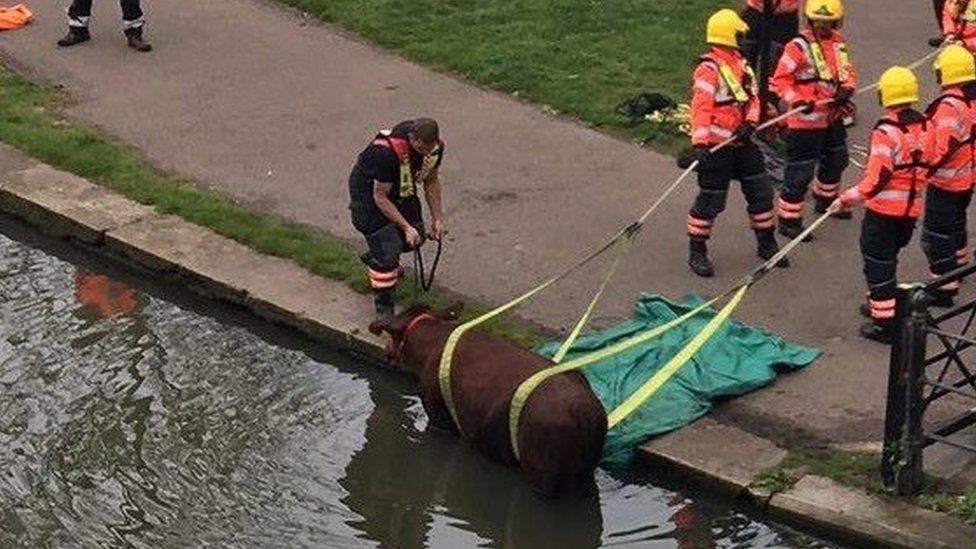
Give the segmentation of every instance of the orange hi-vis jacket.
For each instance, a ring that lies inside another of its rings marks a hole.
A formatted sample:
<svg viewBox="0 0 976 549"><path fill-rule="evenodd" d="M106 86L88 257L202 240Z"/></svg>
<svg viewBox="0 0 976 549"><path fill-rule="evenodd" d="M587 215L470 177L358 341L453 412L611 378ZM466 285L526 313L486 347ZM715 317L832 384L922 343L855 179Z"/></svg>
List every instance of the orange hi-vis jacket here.
<svg viewBox="0 0 976 549"><path fill-rule="evenodd" d="M927 129L927 121L922 114L905 107L888 112L878 123L870 136L870 152L861 182L843 193L841 200L844 205L851 205L863 202L867 209L885 216L917 219L921 213L927 173L933 154L932 140Z"/></svg>
<svg viewBox="0 0 976 549"><path fill-rule="evenodd" d="M11 7L6 7L0 6L0 31L5 30L15 30L23 27L31 21L33 16L26 6L22 4L18 4Z"/></svg>
<svg viewBox="0 0 976 549"><path fill-rule="evenodd" d="M692 144L696 146L711 146L719 144L732 136L734 131L746 122L757 123L759 119L760 107L756 89L756 78L739 50L712 47L701 59L693 75L691 114Z"/></svg>
<svg viewBox="0 0 976 549"><path fill-rule="evenodd" d="M945 37L953 37L962 41L965 47L971 51L976 51L976 0L948 0L944 3L942 18L942 27Z"/></svg>
<svg viewBox="0 0 976 549"><path fill-rule="evenodd" d="M933 164L928 183L942 190L953 192L965 192L973 189L974 165L976 161L973 138L976 131L976 105L966 98L959 87L950 87L930 105L927 113L930 138L932 140Z"/></svg>
<svg viewBox="0 0 976 549"><path fill-rule="evenodd" d="M799 0L772 0L772 4L774 9L774 13L780 14L793 13L797 13L799 10ZM760 13L764 12L765 3L764 0L747 0L746 5L750 8Z"/></svg>
<svg viewBox="0 0 976 549"><path fill-rule="evenodd" d="M829 102L841 88L846 88L853 92L857 84L857 73L850 61L847 45L839 32L834 31L826 38L818 39L808 27L786 45L770 83L770 89L786 102L791 108L801 102L812 101L816 103L813 112L808 114L799 113L789 118L786 125L791 129L826 129L836 118L835 109Z"/></svg>

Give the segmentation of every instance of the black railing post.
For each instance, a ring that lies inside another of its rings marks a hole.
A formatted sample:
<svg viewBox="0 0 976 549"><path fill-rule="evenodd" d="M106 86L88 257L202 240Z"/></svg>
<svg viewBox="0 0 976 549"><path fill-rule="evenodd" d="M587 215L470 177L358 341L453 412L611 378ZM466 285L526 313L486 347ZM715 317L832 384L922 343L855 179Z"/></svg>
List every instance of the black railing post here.
<svg viewBox="0 0 976 549"><path fill-rule="evenodd" d="M890 357L883 450L881 472L884 485L889 488L895 487L897 471L901 464L902 457L901 444L903 436L905 416L905 382L908 370L907 358L910 354L905 345L910 339L911 324L907 321L911 315L909 299L910 293L907 286L898 287L894 337L891 347Z"/></svg>
<svg viewBox="0 0 976 549"><path fill-rule="evenodd" d="M903 464L897 471L897 481L898 491L904 495L917 493L921 489L923 478L923 452L925 445L922 423L925 407L923 396L926 352L929 297L919 285L906 289L909 312L906 322L904 349L907 354L904 360L907 370L904 379L905 390L903 403L905 416L901 445Z"/></svg>

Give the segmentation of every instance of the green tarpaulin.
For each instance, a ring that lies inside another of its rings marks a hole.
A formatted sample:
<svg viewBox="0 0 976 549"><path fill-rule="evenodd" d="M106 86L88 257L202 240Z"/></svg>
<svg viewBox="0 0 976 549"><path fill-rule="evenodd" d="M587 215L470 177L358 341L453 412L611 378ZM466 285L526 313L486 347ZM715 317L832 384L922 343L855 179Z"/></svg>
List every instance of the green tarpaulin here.
<svg viewBox="0 0 976 549"><path fill-rule="evenodd" d="M719 401L755 390L772 382L780 369L798 369L811 363L820 354L819 350L793 345L764 330L731 321L725 323L695 356L637 410L608 433L604 454L605 463L619 465L629 463L637 446L651 437L674 430L703 416ZM583 372L605 409L611 411L641 386L702 329L714 315L714 311L707 310L662 336L634 349L586 367ZM603 348L640 332L668 322L703 303L698 297L688 297L679 305L657 296L645 295L636 302L634 317L611 328L579 337L564 361ZM559 347L559 341L541 345L537 352L551 357Z"/></svg>

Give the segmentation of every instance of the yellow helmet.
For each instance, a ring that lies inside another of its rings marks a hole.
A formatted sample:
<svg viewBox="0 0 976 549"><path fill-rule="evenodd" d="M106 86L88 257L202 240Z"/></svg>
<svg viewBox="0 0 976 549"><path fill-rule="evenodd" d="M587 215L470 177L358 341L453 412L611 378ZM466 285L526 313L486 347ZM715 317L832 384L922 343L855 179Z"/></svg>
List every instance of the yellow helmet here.
<svg viewBox="0 0 976 549"><path fill-rule="evenodd" d="M730 9L722 9L713 14L708 20L706 28L706 40L708 44L726 46L735 48L739 48L739 35L748 31L749 27L736 12Z"/></svg>
<svg viewBox="0 0 976 549"><path fill-rule="evenodd" d="M919 98L917 78L911 70L904 67L897 66L888 69L882 75L879 81L879 95L882 106L889 107L909 104L917 102Z"/></svg>
<svg viewBox="0 0 976 549"><path fill-rule="evenodd" d="M809 21L821 21L836 22L841 20L845 14L841 0L807 0L805 7L805 15Z"/></svg>
<svg viewBox="0 0 976 549"><path fill-rule="evenodd" d="M972 82L976 81L976 58L965 48L956 43L945 48L938 56L933 66L937 73L940 84L944 87L962 83Z"/></svg>

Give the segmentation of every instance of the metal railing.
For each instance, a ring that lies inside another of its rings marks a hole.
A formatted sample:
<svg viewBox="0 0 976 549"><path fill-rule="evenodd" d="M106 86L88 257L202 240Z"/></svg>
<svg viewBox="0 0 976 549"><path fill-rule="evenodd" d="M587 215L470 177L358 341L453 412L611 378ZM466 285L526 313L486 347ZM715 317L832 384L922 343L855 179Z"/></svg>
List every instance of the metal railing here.
<svg viewBox="0 0 976 549"><path fill-rule="evenodd" d="M928 283L899 287L895 331L891 351L882 464L882 475L885 485L903 494L914 494L923 487L923 450L937 443L976 453L976 446L950 437L976 423L976 354L965 352L976 346L976 334L970 335L970 329L976 329L976 297L943 313L931 310L931 292L948 283L958 282L976 273L976 265L961 268ZM967 401L966 410L939 421L926 420L925 416L935 402L950 396Z"/></svg>

